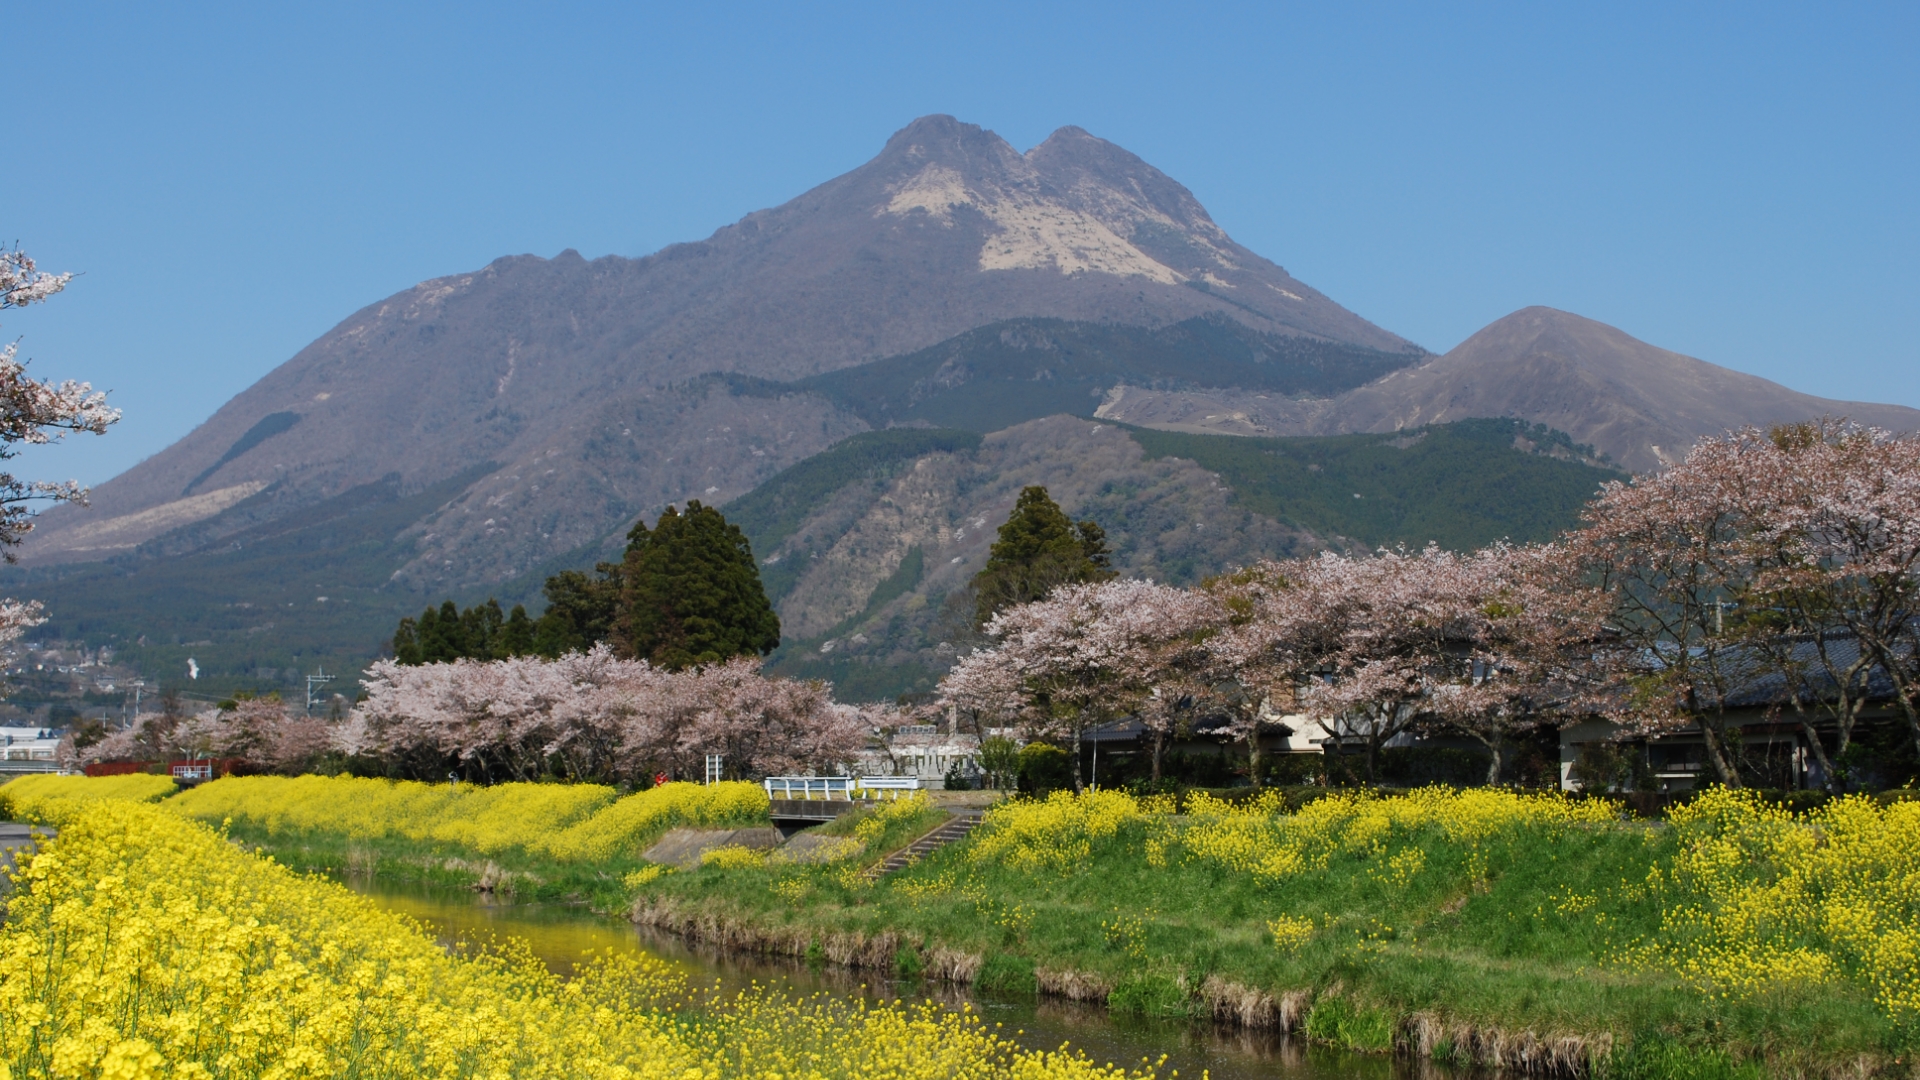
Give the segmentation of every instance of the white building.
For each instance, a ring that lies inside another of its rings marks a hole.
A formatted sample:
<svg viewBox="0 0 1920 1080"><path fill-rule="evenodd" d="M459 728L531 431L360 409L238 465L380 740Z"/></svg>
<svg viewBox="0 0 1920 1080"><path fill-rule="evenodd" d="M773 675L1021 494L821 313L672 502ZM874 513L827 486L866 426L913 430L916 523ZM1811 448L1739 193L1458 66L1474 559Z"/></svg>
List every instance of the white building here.
<svg viewBox="0 0 1920 1080"><path fill-rule="evenodd" d="M967 776L976 776L981 772L978 761L980 739L970 734L941 733L937 725L914 725L898 728L893 735L880 735L858 761L858 769L865 775L916 776L926 788L941 789L947 774L957 763Z"/></svg>
<svg viewBox="0 0 1920 1080"><path fill-rule="evenodd" d="M24 773L58 772L54 754L61 738L53 729L24 727L0 727L0 776Z"/></svg>

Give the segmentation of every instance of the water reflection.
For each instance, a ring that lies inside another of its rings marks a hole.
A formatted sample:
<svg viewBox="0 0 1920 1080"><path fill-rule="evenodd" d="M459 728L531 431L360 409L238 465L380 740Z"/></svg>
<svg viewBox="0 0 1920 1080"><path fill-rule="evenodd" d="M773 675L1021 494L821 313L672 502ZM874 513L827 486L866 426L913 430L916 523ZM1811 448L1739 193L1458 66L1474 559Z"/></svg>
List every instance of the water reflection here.
<svg viewBox="0 0 1920 1080"><path fill-rule="evenodd" d="M982 996L950 983L887 978L874 973L798 963L788 959L731 955L564 905L502 904L479 895L428 890L367 879L346 879L346 884L390 910L416 918L445 943L464 938L515 937L556 972L567 973L584 953L614 949L644 954L672 963L700 985L716 985L729 992L755 984L774 986L801 997L822 993L848 998L930 1000L955 1008L968 1003L989 1023L1028 1048L1052 1050L1067 1042L1098 1061L1130 1066L1167 1057L1161 1074L1196 1078L1204 1072L1216 1080L1464 1080L1459 1070L1316 1048L1268 1033L1190 1022L1114 1017L1100 1007L1055 1000Z"/></svg>

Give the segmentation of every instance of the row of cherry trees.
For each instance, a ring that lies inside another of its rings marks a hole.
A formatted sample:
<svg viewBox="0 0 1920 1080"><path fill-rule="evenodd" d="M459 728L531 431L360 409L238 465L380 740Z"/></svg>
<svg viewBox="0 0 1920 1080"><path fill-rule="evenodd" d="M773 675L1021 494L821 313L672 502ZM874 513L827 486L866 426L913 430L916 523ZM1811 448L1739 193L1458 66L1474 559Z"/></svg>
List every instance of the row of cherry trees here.
<svg viewBox="0 0 1920 1080"><path fill-rule="evenodd" d="M76 753L81 762L207 757L244 759L255 767L290 772L309 770L328 761L399 776L434 779L453 773L473 781L558 779L629 783L658 775L700 777L707 754L721 754L729 776L745 776L838 766L856 759L876 721L863 710L832 702L826 684L763 677L750 657L675 672L615 656L605 644L550 660L536 657L404 665L384 659L367 671L367 696L340 722L305 717L276 698L245 700L191 717L155 715Z"/></svg>
<svg viewBox="0 0 1920 1080"><path fill-rule="evenodd" d="M68 766L105 762L142 762L190 759L243 759L257 767L290 772L306 771L337 752L336 726L321 718L310 718L290 711L277 696L237 701L230 708L209 710L188 717L171 711L140 716L131 726L113 731L90 745L76 748L71 734L63 741L60 750L61 763Z"/></svg>
<svg viewBox="0 0 1920 1080"><path fill-rule="evenodd" d="M527 780L547 776L596 781L633 780L655 775L699 777L707 754L720 754L729 776L743 777L837 766L855 759L872 727L861 709L832 702L827 684L764 677L757 658L742 657L678 672L615 656L605 644L550 660L530 656L492 662L471 660L412 666L381 660L367 674L368 699L355 708L338 735L343 753L383 760L410 774L425 774L449 761L474 778Z"/></svg>
<svg viewBox="0 0 1920 1080"><path fill-rule="evenodd" d="M941 684L945 701L986 722L1015 725L1078 745L1087 728L1125 715L1139 719L1151 735L1156 780L1162 751L1178 726L1204 714L1228 718L1228 733L1244 741L1258 776L1262 717L1298 714L1331 736L1365 745L1370 776L1379 747L1401 733L1446 731L1476 738L1492 753L1489 779L1498 779L1503 745L1525 731L1601 717L1637 736L1698 722L1717 779L1739 785L1729 713L1737 691L1765 682L1779 688L1774 704L1803 724L1829 778L1834 774L1814 727L1824 720L1844 750L1869 699L1890 700L1919 742L1920 642L1920 440L1824 421L1762 433L1753 429L1701 443L1684 462L1661 473L1604 486L1577 528L1552 545L1488 547L1465 555L1431 549L1263 562L1186 590L1139 580L1063 586L1043 600L1000 612L985 628L994 645L964 657Z"/></svg>

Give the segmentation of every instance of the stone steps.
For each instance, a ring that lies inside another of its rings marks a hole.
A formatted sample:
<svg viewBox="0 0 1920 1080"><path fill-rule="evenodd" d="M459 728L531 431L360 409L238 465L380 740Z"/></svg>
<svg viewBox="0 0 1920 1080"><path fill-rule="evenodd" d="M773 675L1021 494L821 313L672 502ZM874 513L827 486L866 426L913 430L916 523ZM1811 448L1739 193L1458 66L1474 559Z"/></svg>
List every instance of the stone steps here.
<svg viewBox="0 0 1920 1080"><path fill-rule="evenodd" d="M904 848L894 852L869 873L875 879L911 865L926 855L966 836L984 820L984 811L972 808L957 809L950 819Z"/></svg>

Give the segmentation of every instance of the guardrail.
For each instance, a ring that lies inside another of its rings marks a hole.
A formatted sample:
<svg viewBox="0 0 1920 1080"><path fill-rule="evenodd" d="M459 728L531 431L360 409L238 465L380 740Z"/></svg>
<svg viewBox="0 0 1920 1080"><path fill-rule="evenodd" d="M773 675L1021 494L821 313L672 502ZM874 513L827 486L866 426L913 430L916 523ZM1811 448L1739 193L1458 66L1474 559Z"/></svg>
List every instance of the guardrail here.
<svg viewBox="0 0 1920 1080"><path fill-rule="evenodd" d="M814 800L846 801L902 798L922 788L919 777L881 776L774 776L763 779L763 786L771 800L805 801Z"/></svg>

